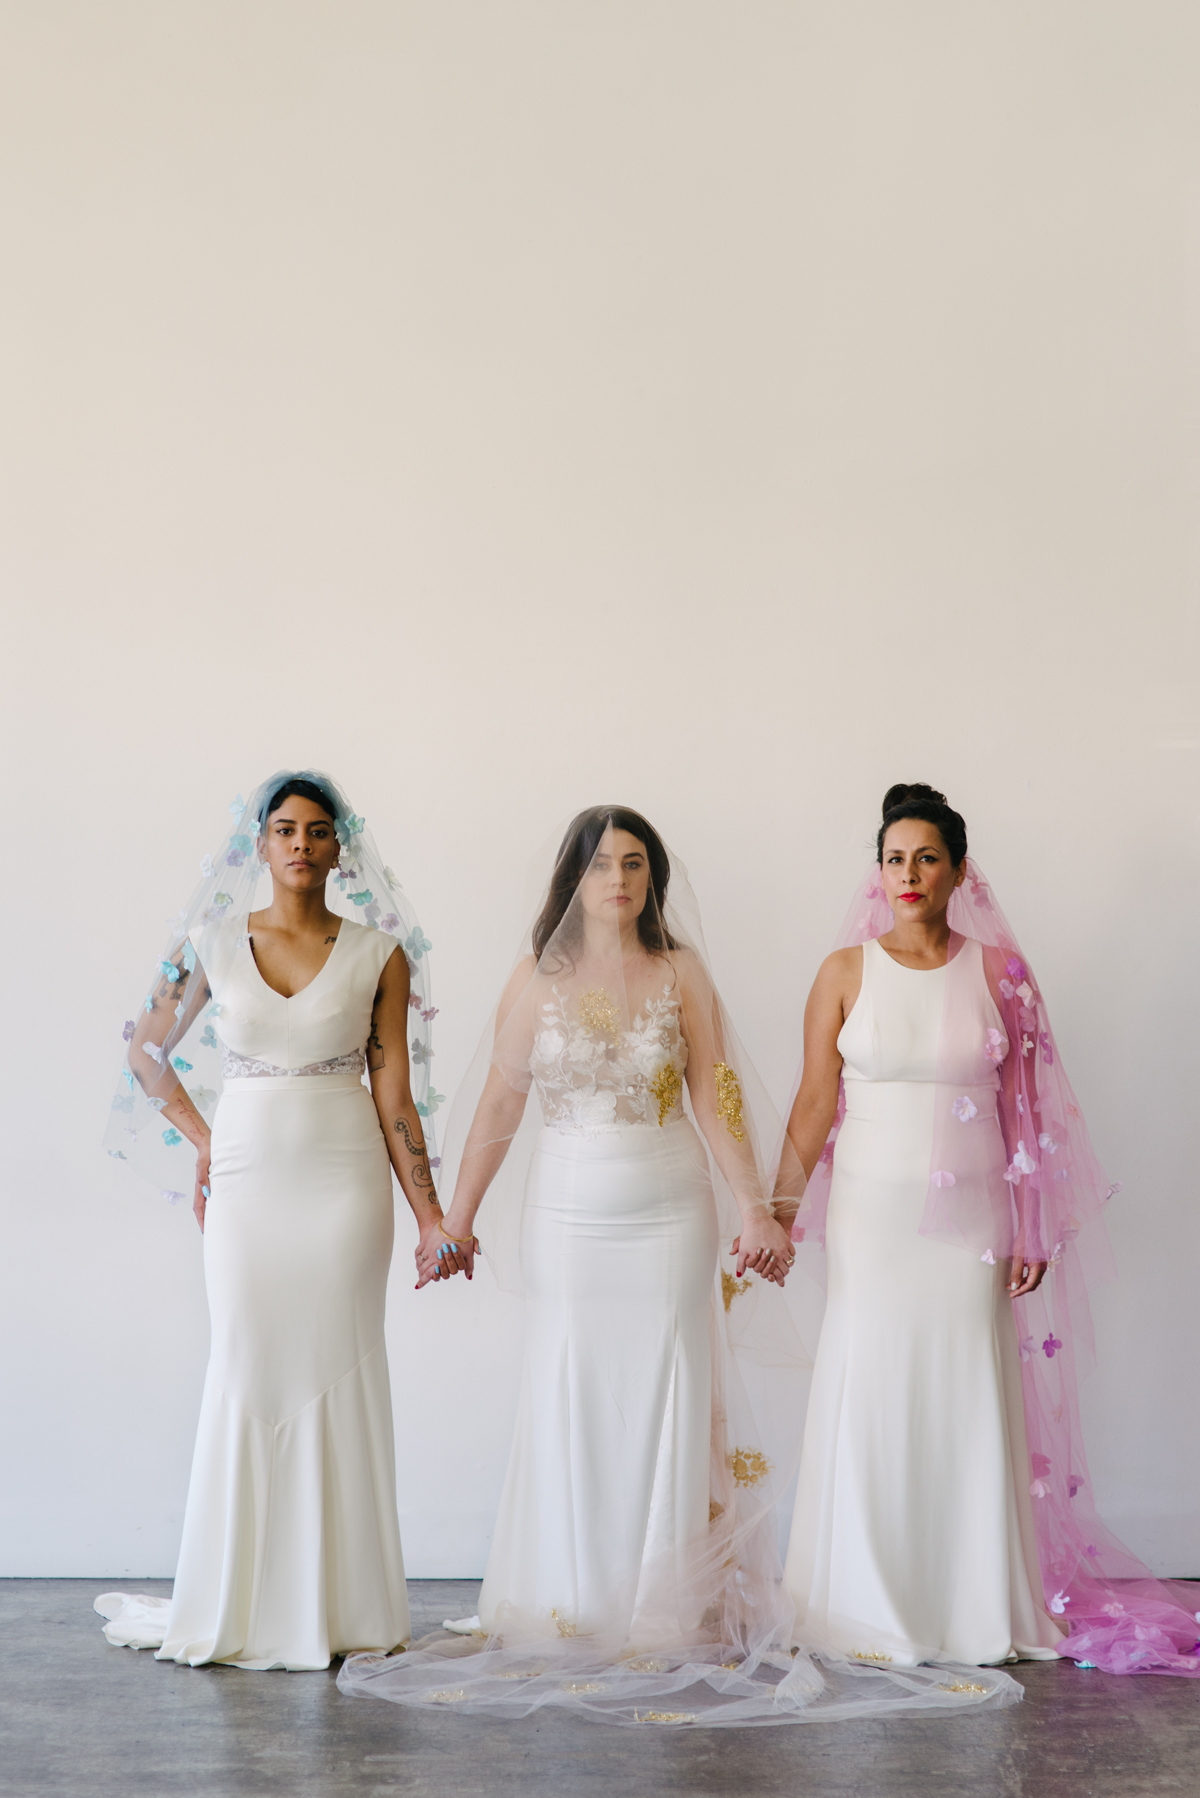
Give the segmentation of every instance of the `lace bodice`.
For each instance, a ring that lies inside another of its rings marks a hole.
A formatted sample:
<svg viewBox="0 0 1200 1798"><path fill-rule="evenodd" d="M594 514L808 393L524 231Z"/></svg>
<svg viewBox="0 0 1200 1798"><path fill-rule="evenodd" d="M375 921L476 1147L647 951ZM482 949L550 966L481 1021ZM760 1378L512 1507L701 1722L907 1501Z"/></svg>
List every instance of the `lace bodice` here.
<svg viewBox="0 0 1200 1798"><path fill-rule="evenodd" d="M657 998L648 998L627 1028L622 1027L619 1003L602 988L569 996L554 985L551 999L544 1003L535 1030L530 1069L538 1089L546 1122L562 1130L588 1134L617 1127L657 1127L682 1117L681 1095L688 1054L680 1029L680 1003L670 983Z"/></svg>

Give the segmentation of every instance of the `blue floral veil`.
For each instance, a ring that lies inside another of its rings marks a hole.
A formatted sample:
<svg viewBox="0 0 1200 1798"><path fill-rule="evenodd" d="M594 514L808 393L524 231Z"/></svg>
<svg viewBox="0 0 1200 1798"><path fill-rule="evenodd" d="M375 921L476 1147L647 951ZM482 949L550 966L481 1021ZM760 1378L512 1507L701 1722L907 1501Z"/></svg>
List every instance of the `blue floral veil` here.
<svg viewBox="0 0 1200 1798"><path fill-rule="evenodd" d="M338 867L327 884L326 903L333 912L395 938L404 948L411 979L409 1044L411 1088L434 1169L438 1164L433 1115L442 1101L430 1080L432 1005L428 952L431 946L392 870L383 863L370 832L329 776L310 770L281 770L259 785L246 803L240 794L228 806L232 827L218 848L202 857L199 883L174 919L137 1014L124 1022L125 1055L104 1138L106 1152L151 1182L172 1203L191 1195L194 1157L182 1135L160 1114L180 1083L209 1122L222 1088L219 1005L212 1001L197 960L195 941L203 926L218 922L245 925L251 912L270 902L270 878L258 853L270 798L286 780L303 779L316 785L329 799L341 848ZM131 1049L136 1034L141 1053L135 1063Z"/></svg>

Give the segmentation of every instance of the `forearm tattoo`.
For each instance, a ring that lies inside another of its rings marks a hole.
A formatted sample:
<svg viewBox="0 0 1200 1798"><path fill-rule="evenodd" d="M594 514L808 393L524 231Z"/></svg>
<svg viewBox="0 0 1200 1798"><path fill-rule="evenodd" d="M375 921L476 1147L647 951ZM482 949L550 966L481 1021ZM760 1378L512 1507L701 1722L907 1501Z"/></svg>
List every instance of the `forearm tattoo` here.
<svg viewBox="0 0 1200 1798"><path fill-rule="evenodd" d="M428 1162L423 1140L415 1140L404 1118L400 1118L394 1121L394 1131L400 1135L413 1162L411 1173L415 1186L425 1192L425 1196L432 1205L438 1203L433 1188L433 1177Z"/></svg>

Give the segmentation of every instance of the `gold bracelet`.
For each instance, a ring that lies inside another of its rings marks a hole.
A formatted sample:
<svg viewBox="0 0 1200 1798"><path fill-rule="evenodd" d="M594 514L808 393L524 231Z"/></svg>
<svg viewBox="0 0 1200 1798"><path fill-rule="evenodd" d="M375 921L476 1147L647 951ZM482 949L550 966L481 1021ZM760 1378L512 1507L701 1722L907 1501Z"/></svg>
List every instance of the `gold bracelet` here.
<svg viewBox="0 0 1200 1798"><path fill-rule="evenodd" d="M443 1219L438 1219L438 1227L440 1232L446 1240L458 1246L465 1243L477 1244L477 1240L474 1235L468 1238L457 1238L452 1236L444 1230Z"/></svg>

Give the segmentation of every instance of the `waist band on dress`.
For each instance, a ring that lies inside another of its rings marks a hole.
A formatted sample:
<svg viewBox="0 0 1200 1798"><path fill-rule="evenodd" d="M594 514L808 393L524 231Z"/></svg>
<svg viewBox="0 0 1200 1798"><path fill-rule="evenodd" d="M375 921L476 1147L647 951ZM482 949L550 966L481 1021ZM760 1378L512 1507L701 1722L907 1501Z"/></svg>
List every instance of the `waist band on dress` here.
<svg viewBox="0 0 1200 1798"><path fill-rule="evenodd" d="M287 1068L256 1058L242 1056L222 1043L222 1073L225 1080L308 1079L349 1075L360 1081L365 1069L365 1052L361 1049L343 1055L293 1068Z"/></svg>

